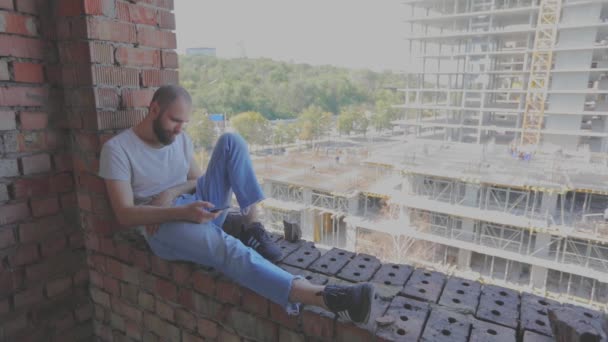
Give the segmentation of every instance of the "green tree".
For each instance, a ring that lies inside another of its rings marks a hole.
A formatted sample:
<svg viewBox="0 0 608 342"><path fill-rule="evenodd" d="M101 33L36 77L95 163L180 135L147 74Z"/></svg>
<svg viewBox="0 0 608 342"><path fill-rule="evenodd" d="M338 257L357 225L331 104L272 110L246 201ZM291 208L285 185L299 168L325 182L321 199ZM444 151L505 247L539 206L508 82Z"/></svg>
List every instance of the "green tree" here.
<svg viewBox="0 0 608 342"><path fill-rule="evenodd" d="M369 121L363 108L349 107L343 110L338 117L337 122L338 131L342 134L349 134L352 132L361 133L365 135L367 131L369 125Z"/></svg>
<svg viewBox="0 0 608 342"><path fill-rule="evenodd" d="M207 114L202 112L194 112L190 122L186 129L187 132L192 139L195 149L203 148L207 150L211 149L217 137L214 128L213 122L209 118Z"/></svg>
<svg viewBox="0 0 608 342"><path fill-rule="evenodd" d="M262 116L259 112L250 112L241 113L231 118L230 122L233 128L251 145L260 145L268 143L271 131L271 128L268 120Z"/></svg>
<svg viewBox="0 0 608 342"><path fill-rule="evenodd" d="M332 121L332 114L323 110L317 106L310 106L302 112L298 118L298 120L300 131L299 137L303 140L312 141L326 135L329 130L330 130Z"/></svg>
<svg viewBox="0 0 608 342"><path fill-rule="evenodd" d="M393 92L388 90L381 90L376 93L375 110L371 117L371 123L377 131L380 131L393 128L391 122L398 118L400 111L392 106L403 102L403 100L399 98L399 96Z"/></svg>

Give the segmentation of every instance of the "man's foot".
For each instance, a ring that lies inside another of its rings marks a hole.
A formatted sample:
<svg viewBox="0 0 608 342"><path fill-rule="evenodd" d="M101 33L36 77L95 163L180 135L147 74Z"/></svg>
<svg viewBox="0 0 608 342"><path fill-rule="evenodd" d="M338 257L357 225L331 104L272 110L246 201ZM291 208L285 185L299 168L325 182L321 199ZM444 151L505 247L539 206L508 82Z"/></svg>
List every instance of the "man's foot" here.
<svg viewBox="0 0 608 342"><path fill-rule="evenodd" d="M254 222L247 225L241 235L240 240L247 246L251 247L263 257L272 262L277 262L282 256L282 251L274 241L273 242L268 233L260 222Z"/></svg>
<svg viewBox="0 0 608 342"><path fill-rule="evenodd" d="M374 288L372 284L368 283L364 283L351 286L331 285L327 285L324 290L322 295L326 306L340 317L358 323L367 323L370 315L372 303L374 296Z"/></svg>

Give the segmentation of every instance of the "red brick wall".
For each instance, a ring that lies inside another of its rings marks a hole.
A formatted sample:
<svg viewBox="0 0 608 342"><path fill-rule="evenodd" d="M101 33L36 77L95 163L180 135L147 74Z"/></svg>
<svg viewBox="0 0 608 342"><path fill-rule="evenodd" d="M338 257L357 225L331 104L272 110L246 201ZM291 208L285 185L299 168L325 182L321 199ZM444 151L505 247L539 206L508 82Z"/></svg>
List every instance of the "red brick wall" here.
<svg viewBox="0 0 608 342"><path fill-rule="evenodd" d="M119 229L112 216L102 180L96 177L100 146L118 130L131 126L142 118L155 87L165 83L177 83L177 61L172 0L0 0L0 340L88 340L93 334L93 309L87 264L96 266L95 261L113 253L109 248L87 254L84 242Z"/></svg>
<svg viewBox="0 0 608 342"><path fill-rule="evenodd" d="M0 340L64 340L90 337L92 333L92 306L88 297L88 273L85 262L85 252L82 232L79 228L69 134L70 125L67 119L63 97L63 86L58 72L64 64L57 51L60 44L54 32L61 21L50 21L48 2L29 0L1 0L0 5L0 142L0 319Z"/></svg>

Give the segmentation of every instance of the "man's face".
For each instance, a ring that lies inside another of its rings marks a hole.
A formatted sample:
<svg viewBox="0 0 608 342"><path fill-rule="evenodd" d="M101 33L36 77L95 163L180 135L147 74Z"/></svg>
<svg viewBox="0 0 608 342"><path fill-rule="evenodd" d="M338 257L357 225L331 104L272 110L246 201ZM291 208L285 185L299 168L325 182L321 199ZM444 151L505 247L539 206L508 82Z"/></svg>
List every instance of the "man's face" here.
<svg viewBox="0 0 608 342"><path fill-rule="evenodd" d="M191 110L191 104L179 96L178 98L166 108L164 112L160 113L153 122L153 129L156 136L160 143L167 145L171 144L181 132L185 123L189 121Z"/></svg>

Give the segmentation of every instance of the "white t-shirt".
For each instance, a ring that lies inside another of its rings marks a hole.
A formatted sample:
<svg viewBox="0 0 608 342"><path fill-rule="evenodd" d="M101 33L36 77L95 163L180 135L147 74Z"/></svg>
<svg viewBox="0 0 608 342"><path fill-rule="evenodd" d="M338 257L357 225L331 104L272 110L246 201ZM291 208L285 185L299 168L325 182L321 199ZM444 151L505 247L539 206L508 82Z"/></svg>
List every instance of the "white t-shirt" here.
<svg viewBox="0 0 608 342"><path fill-rule="evenodd" d="M191 139L183 132L177 136L172 144L158 148L151 147L139 138L132 129L127 129L105 143L101 152L99 174L102 178L115 180L130 181L134 196L134 205L148 203L151 197L169 188L186 182L191 160L193 155L193 145Z"/></svg>

